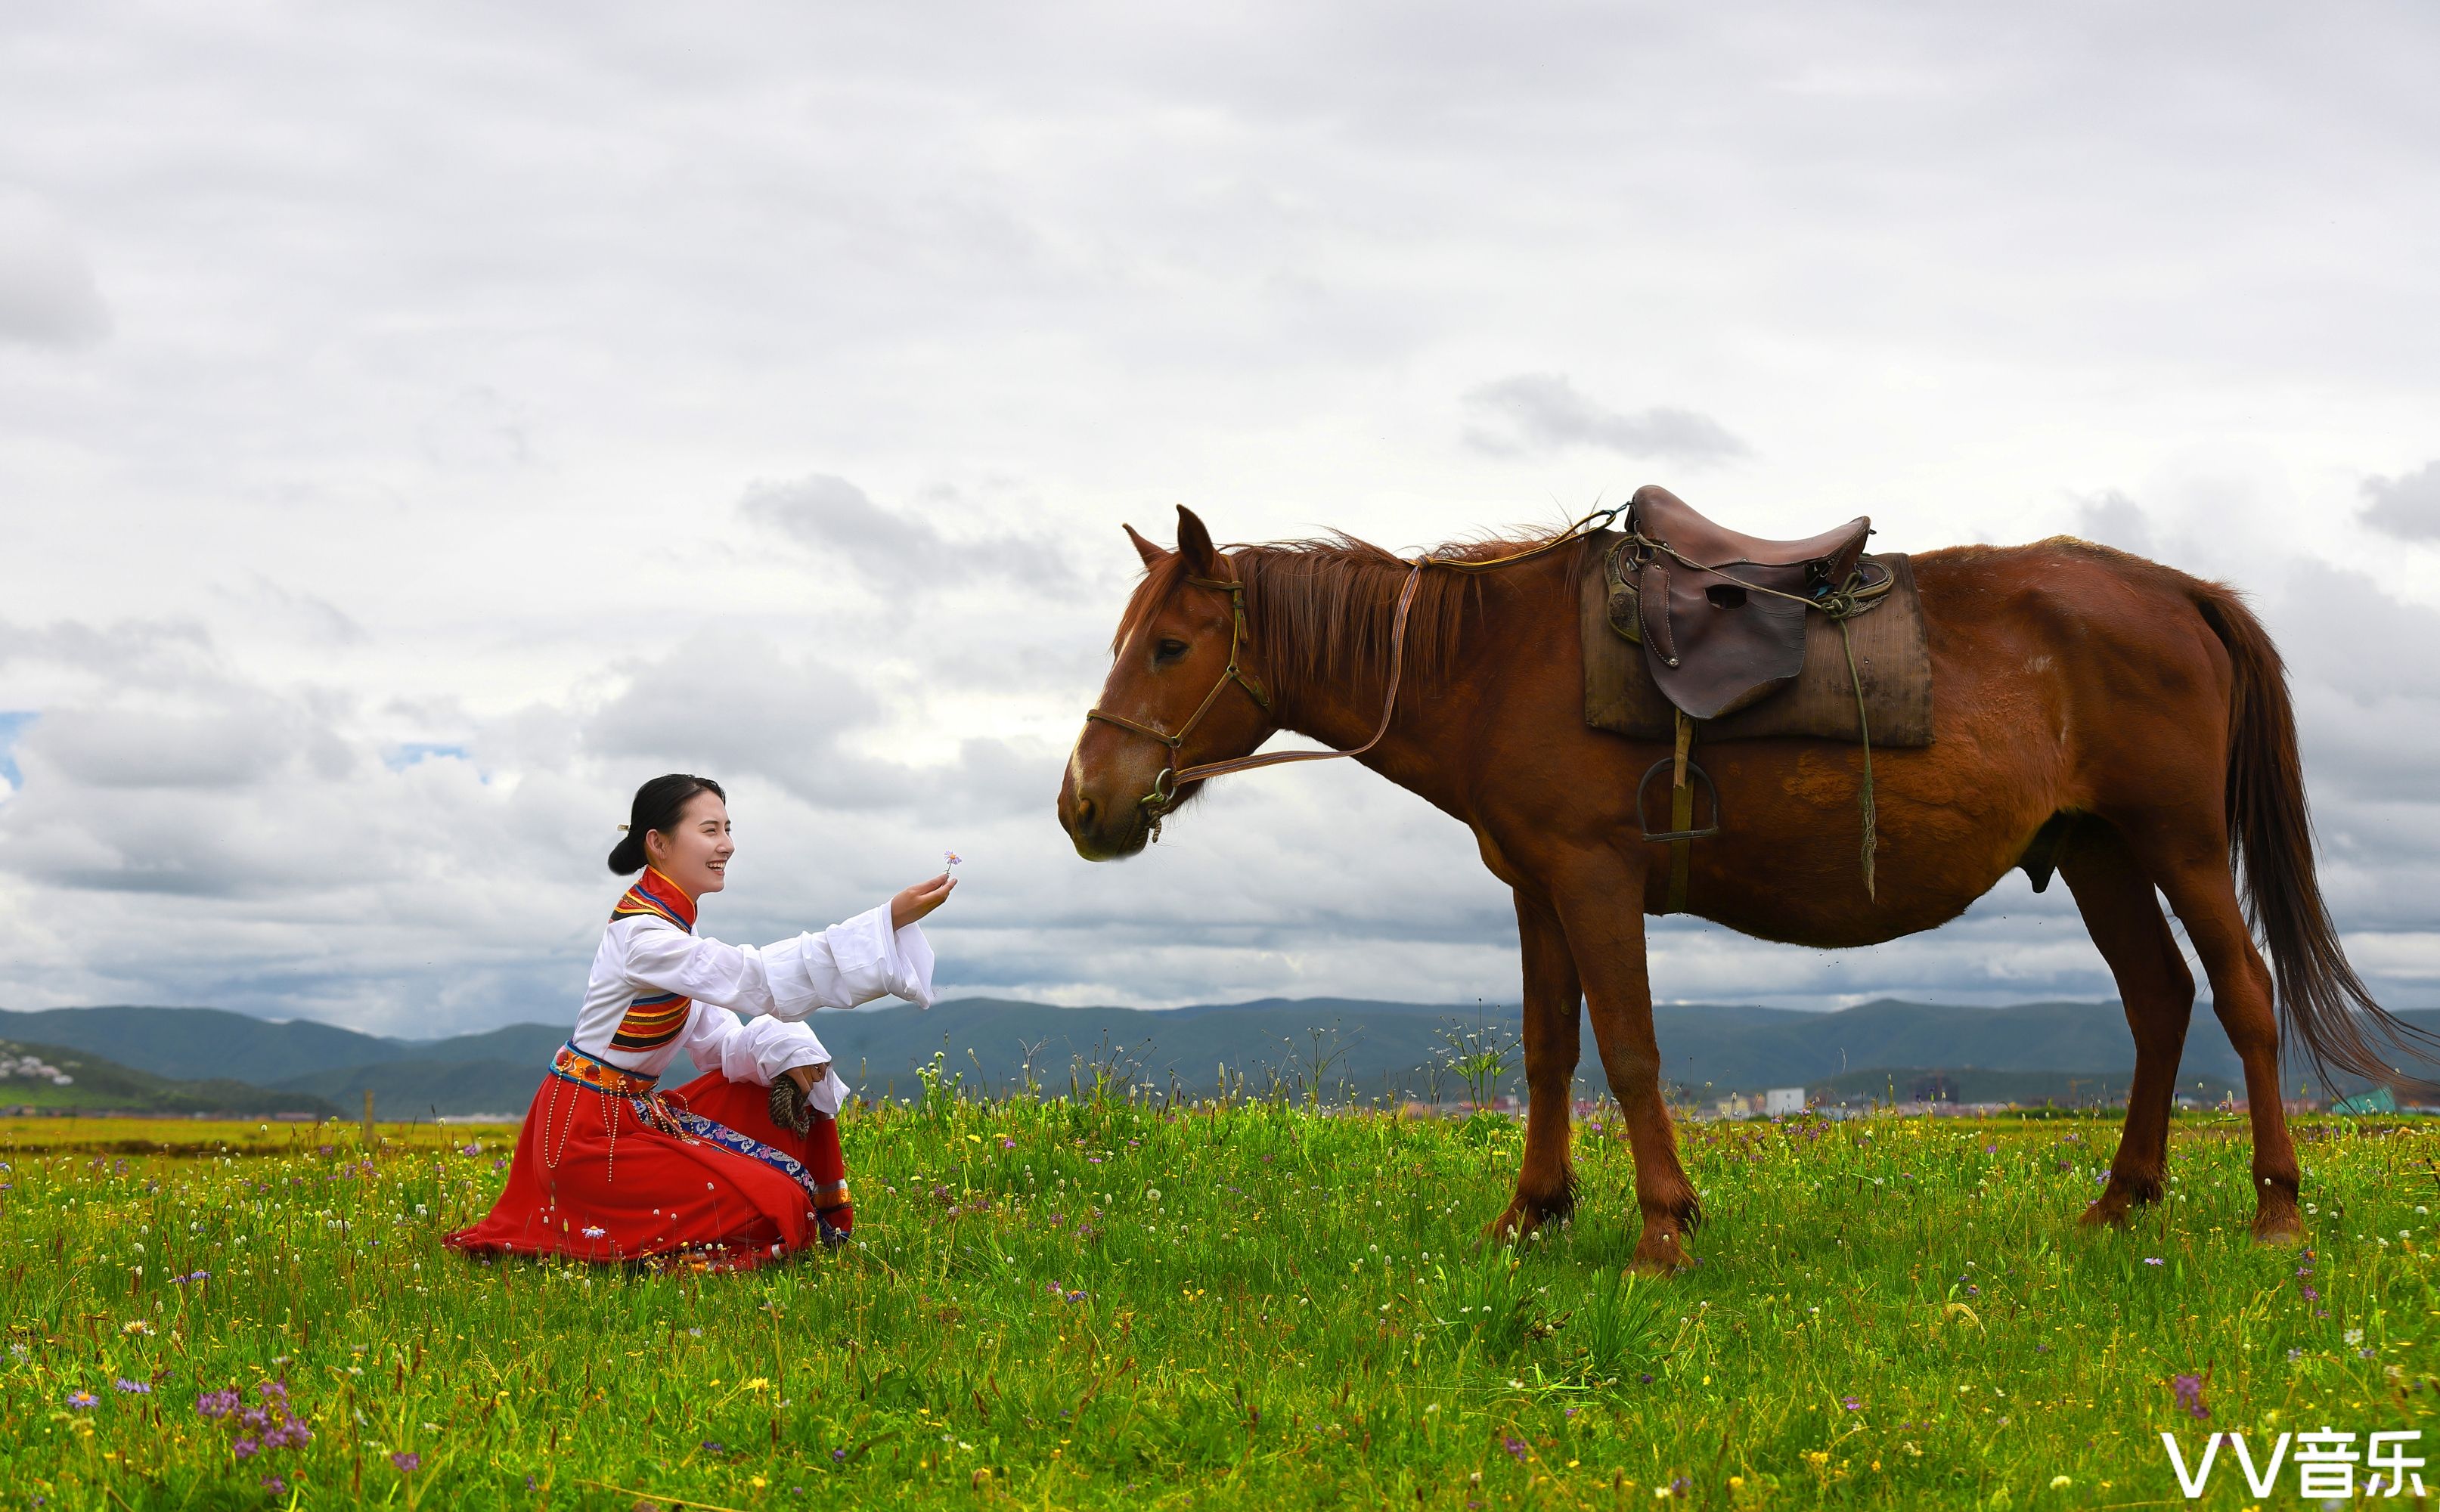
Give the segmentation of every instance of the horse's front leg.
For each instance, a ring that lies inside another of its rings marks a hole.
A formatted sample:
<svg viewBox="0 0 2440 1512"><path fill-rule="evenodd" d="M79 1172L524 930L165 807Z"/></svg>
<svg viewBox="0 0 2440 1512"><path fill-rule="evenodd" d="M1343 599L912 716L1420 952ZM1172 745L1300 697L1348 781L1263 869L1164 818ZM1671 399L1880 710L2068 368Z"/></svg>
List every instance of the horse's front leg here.
<svg viewBox="0 0 2440 1512"><path fill-rule="evenodd" d="M1557 916L1518 891L1515 894L1523 963L1522 1033L1529 1102L1523 1159L1512 1202L1486 1229L1486 1236L1505 1238L1531 1232L1546 1219L1567 1217L1574 1206L1574 1179L1570 1153L1570 1092L1580 1052L1580 985L1576 966Z"/></svg>
<svg viewBox="0 0 2440 1512"><path fill-rule="evenodd" d="M1642 1226L1634 1259L1641 1269L1676 1269L1695 1263L1683 1240L1701 1221L1696 1193L1679 1160L1674 1126L1660 1090L1661 1058L1653 1028L1643 910L1645 873L1629 860L1605 849L1561 878L1552 899L1584 988L1599 1051L1611 1092L1624 1113L1635 1162L1635 1179Z"/></svg>

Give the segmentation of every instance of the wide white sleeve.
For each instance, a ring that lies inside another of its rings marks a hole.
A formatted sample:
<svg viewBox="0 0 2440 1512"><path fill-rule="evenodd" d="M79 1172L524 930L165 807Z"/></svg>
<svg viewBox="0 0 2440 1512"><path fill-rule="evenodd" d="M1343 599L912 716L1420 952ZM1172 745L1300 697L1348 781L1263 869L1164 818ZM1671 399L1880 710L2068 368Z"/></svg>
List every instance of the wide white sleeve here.
<svg viewBox="0 0 2440 1512"><path fill-rule="evenodd" d="M847 1008L890 994L927 1007L935 1001L932 984L934 954L918 924L891 930L888 902L842 923L762 949L762 959L769 978L769 994L779 1006L762 1010L782 1018L800 1018L816 1007Z"/></svg>
<svg viewBox="0 0 2440 1512"><path fill-rule="evenodd" d="M742 1022L727 1008L699 1003L680 1044L699 1069L718 1068L727 1079L766 1086L785 1071L801 1066L829 1065L832 1058L814 1032L802 1023L763 1015ZM811 1106L834 1118L849 1093L834 1067L812 1088Z"/></svg>

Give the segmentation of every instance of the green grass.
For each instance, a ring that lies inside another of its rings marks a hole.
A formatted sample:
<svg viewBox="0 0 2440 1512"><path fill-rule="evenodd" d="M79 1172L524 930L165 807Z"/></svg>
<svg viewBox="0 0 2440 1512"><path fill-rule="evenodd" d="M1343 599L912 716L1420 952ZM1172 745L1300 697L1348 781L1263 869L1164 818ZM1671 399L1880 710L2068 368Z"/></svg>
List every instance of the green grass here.
<svg viewBox="0 0 2440 1512"><path fill-rule="evenodd" d="M1477 1241L1514 1180L1516 1130L1243 1105L1170 1112L1122 1102L949 1104L858 1113L845 1129L863 1248L747 1276L642 1274L565 1265L474 1266L439 1248L437 1236L489 1207L506 1134L422 1131L366 1165L348 1132L172 1125L87 1127L36 1119L0 1128L0 1288L9 1345L0 1363L0 1507L422 1505L426 1507L842 1506L1646 1506L1676 1482L1698 1504L2036 1507L2180 1502L2159 1431L2373 1429L2434 1428L2436 1133L2413 1126L2306 1128L2308 1251L2253 1246L2242 1122L2218 1114L2178 1122L2171 1199L2122 1233L2074 1227L2117 1130L2097 1119L1699 1126L1685 1131L1686 1158L1710 1213L1690 1274L1629 1277L1631 1163L1617 1130L1577 1126L1583 1206L1574 1225L1511 1252ZM229 1424L198 1415L198 1393L280 1378L314 1440L240 1461ZM2208 1424L2181 1411L2170 1381L2200 1375ZM2255 1502L2226 1463L2203 1505Z"/></svg>

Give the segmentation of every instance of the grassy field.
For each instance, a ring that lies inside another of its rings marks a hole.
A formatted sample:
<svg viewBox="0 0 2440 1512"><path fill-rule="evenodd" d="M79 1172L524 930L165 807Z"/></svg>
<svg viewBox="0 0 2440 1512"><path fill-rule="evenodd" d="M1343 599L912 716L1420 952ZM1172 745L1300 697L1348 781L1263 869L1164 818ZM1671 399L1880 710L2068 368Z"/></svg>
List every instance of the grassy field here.
<svg viewBox="0 0 2440 1512"><path fill-rule="evenodd" d="M2253 1247L2242 1124L2222 1114L2181 1119L2173 1144L2174 1196L2125 1233L2073 1226L2116 1135L2111 1122L1912 1120L1693 1126L1686 1155L1710 1214L1694 1272L1662 1281L1627 1276L1630 1158L1616 1129L1578 1125L1584 1207L1572 1227L1510 1251L1476 1239L1508 1195L1518 1133L1487 1114L1464 1125L1244 1105L1170 1111L1119 1100L928 1108L865 1111L845 1130L863 1247L747 1277L640 1274L564 1265L470 1266L436 1239L489 1206L511 1130L399 1130L370 1161L347 1129L31 1119L0 1126L0 1506L194 1508L385 1504L436 1508L836 1505L1614 1507L1675 1497L1706 1506L2117 1506L2184 1503L2158 1434L2175 1429L2194 1456L2212 1429L2369 1431L2440 1428L2432 1205L2440 1201L2440 1131L2333 1122L2305 1128L2307 1249ZM2201 1505L2293 1501L2296 1474L2256 1498L2224 1456Z"/></svg>

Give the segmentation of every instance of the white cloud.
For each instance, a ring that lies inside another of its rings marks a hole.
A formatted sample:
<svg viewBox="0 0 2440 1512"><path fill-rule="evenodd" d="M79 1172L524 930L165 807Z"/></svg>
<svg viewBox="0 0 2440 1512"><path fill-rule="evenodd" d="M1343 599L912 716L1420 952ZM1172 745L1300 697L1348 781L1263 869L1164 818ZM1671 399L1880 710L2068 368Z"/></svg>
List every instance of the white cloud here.
<svg viewBox="0 0 2440 1512"><path fill-rule="evenodd" d="M1464 398L1469 409L1504 426L1476 427L1467 432L1469 442L1495 454L1512 454L1534 449L1582 446L1608 451L1623 456L1703 464L1745 456L1752 450L1708 415L1660 405L1632 413L1610 410L1579 392L1564 374L1519 374L1473 389Z"/></svg>
<svg viewBox="0 0 2440 1512"><path fill-rule="evenodd" d="M73 347L96 342L107 334L112 324L87 257L60 217L27 198L0 192L0 346L12 342L42 347Z"/></svg>
<svg viewBox="0 0 2440 1512"><path fill-rule="evenodd" d="M2365 523L2389 534L2410 540L2440 541L2440 461L2434 461L2396 477L2376 476L2365 479L2361 491L2370 502L2360 515Z"/></svg>
<svg viewBox="0 0 2440 1512"><path fill-rule="evenodd" d="M1424 544L1660 481L1758 535L1795 536L1870 511L1891 550L2080 529L2252 590L2292 662L2334 907L2388 990L2429 991L2439 695L2409 649L2432 642L2424 469L2359 481L2434 450L2440 156L2421 120L2438 20L2399 9L2332 28L2281 8L2067 6L2037 28L1860 2L1717 17L1624 9L812 11L743 3L709 27L663 9L332 10L276 3L261 14L54 7L14 31L0 78L0 498L1 697L23 785L0 806L0 1001L205 1000L420 1031L565 1014L612 881L601 864L634 782L666 767L734 777L745 850L717 927L745 938L846 914L957 849L975 859L940 933L949 984L1097 1001L1191 1001L1275 992L1514 997L1513 920L1462 828L1363 772L1300 769L1225 781L1149 856L1114 867L1076 862L1050 805L1135 563L1118 522L1160 534L1178 501L1238 541L1339 527L1391 545ZM1653 936L1662 996L1824 1003L1887 992L1986 1000L2108 990L2061 897L2009 884L1941 932L1831 955L1671 924Z"/></svg>

